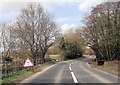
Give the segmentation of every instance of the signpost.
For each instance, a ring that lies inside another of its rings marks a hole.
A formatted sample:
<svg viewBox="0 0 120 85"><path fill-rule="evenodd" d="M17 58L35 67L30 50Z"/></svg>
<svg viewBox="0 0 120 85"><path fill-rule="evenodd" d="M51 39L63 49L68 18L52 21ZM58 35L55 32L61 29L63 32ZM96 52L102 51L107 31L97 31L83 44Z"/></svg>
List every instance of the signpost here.
<svg viewBox="0 0 120 85"><path fill-rule="evenodd" d="M24 67L33 67L34 66L32 62L31 62L29 58L27 58L23 66Z"/></svg>
<svg viewBox="0 0 120 85"><path fill-rule="evenodd" d="M24 67L30 67L34 67L33 63L31 62L29 58L27 58L23 66ZM34 72L34 69L32 68L33 70Z"/></svg>

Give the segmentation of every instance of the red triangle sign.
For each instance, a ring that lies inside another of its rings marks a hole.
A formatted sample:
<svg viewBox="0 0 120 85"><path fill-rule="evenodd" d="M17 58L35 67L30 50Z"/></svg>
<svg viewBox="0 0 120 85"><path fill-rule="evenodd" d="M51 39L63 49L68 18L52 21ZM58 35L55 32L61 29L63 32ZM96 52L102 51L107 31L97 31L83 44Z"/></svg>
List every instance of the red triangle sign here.
<svg viewBox="0 0 120 85"><path fill-rule="evenodd" d="M27 58L23 66L24 67L33 67L34 66L32 62L31 62L29 58Z"/></svg>

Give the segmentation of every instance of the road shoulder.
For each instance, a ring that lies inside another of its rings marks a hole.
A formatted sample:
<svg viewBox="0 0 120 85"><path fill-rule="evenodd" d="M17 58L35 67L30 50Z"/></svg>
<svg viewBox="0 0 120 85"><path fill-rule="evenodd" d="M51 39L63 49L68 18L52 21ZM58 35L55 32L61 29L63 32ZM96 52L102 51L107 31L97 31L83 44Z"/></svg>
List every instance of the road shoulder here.
<svg viewBox="0 0 120 85"><path fill-rule="evenodd" d="M28 82L26 81L31 79L29 78L32 78L36 76L38 75L36 74L40 74L46 70L54 66L55 65L57 64L48 64L50 65L43 66L37 69L33 72L27 75L21 77L17 79L10 82L11 83L23 83Z"/></svg>
<svg viewBox="0 0 120 85"><path fill-rule="evenodd" d="M116 74L112 74L112 73L102 69L96 66L93 65L95 64L91 64L88 62L87 61L87 65L92 68L98 71L102 72L106 74L108 74L114 77L118 78L118 75Z"/></svg>

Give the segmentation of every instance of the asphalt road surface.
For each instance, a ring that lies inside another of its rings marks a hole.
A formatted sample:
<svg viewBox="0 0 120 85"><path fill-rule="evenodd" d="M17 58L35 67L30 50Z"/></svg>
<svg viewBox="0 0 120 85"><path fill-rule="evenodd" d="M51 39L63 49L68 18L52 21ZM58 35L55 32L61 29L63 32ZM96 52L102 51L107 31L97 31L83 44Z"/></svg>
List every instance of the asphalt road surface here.
<svg viewBox="0 0 120 85"><path fill-rule="evenodd" d="M68 62L59 63L46 70L40 74L38 74L33 77L23 81L22 83L118 83L118 78L112 75L98 70L91 67L87 64L87 61L90 59L88 58L87 58L83 60L70 61Z"/></svg>

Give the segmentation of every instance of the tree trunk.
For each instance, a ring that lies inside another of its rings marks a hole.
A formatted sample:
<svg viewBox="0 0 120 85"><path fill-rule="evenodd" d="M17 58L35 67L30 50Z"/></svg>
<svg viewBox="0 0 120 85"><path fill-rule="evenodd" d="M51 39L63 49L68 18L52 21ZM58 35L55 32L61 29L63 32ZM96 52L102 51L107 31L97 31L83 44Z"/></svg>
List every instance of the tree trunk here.
<svg viewBox="0 0 120 85"><path fill-rule="evenodd" d="M42 64L45 63L45 53L47 52L43 52L43 54L41 58L42 62Z"/></svg>

